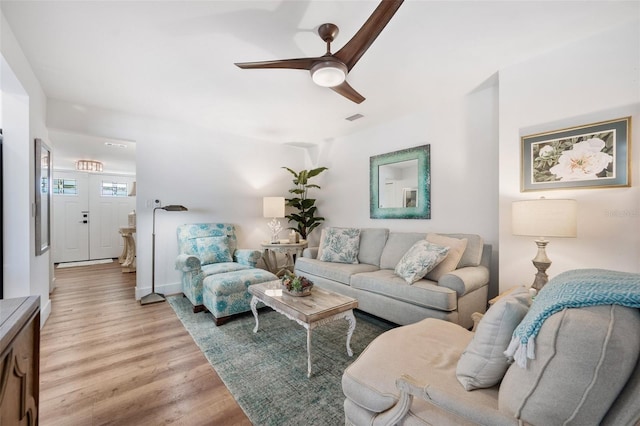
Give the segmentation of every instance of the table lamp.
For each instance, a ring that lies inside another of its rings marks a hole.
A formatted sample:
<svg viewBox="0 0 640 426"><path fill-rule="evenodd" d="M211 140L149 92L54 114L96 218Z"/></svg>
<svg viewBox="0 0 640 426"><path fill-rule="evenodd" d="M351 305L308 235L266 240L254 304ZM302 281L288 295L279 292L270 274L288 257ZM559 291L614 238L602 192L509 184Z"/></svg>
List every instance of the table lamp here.
<svg viewBox="0 0 640 426"><path fill-rule="evenodd" d="M532 261L537 270L532 287L538 291L548 282L546 271L552 263L546 253L545 248L549 241L544 238L549 237L577 237L577 201L568 199L542 199L516 201L512 202L512 234L520 236L534 236L539 238L535 240L538 250L537 255Z"/></svg>
<svg viewBox="0 0 640 426"><path fill-rule="evenodd" d="M268 218L272 218L272 220L267 224L271 232L271 243L279 243L278 235L282 229L280 222L276 219L285 217L285 197L263 197L263 217Z"/></svg>
<svg viewBox="0 0 640 426"><path fill-rule="evenodd" d="M153 210L153 217L152 250L152 292L145 296L140 299L140 304L145 305L160 302L162 302L166 300L163 294L157 293L155 291L155 218L156 210L175 211L188 211L188 209L181 205L169 205L162 207L155 207Z"/></svg>

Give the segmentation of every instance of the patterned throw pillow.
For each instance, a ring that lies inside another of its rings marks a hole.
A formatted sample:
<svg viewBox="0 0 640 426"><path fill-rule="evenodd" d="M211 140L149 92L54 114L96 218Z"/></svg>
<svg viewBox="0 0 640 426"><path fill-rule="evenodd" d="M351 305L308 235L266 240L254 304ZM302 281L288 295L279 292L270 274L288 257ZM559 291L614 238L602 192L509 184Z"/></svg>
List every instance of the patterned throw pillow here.
<svg viewBox="0 0 640 426"><path fill-rule="evenodd" d="M360 229L356 228L327 228L324 233L319 251L318 260L328 262L357 264L360 238Z"/></svg>
<svg viewBox="0 0 640 426"><path fill-rule="evenodd" d="M403 278L408 284L412 284L424 277L427 273L433 269L441 262L445 259L449 251L449 247L444 247L431 243L426 240L419 240L405 253L395 268L395 274Z"/></svg>
<svg viewBox="0 0 640 426"><path fill-rule="evenodd" d="M203 265L226 262L231 262L233 261L229 245L229 241L228 237L202 237L200 238L196 238L196 243L198 251L198 256L202 264Z"/></svg>

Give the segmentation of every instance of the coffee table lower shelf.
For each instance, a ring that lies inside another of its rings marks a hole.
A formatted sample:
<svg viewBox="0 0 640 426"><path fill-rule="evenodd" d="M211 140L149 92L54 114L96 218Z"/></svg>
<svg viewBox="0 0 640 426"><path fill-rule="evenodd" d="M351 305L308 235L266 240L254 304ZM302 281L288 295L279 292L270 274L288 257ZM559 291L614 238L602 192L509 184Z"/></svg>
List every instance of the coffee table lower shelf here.
<svg viewBox="0 0 640 426"><path fill-rule="evenodd" d="M311 354L311 331L315 328L331 322L344 319L348 322L346 342L347 355L353 356L353 352L350 346L350 341L356 326L356 321L352 310L358 307L357 300L321 289L313 288L311 296L304 297L296 297L283 294L280 288L280 281L269 282L251 285L248 290L253 297L250 304L256 323L253 332L257 333L259 326L257 304L261 302L279 313L303 326L307 331L307 377L311 376L312 369Z"/></svg>

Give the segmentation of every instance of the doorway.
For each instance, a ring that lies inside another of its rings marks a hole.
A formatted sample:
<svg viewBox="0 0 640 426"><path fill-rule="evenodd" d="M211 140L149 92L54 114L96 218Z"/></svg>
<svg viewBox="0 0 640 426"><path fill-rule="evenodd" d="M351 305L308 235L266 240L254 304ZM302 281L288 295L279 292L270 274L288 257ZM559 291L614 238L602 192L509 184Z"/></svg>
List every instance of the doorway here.
<svg viewBox="0 0 640 426"><path fill-rule="evenodd" d="M53 263L93 260L120 257L125 242L119 233L119 228L128 226L128 214L135 209L135 197L129 196L135 177L118 175L54 170L53 177L53 228L52 249Z"/></svg>

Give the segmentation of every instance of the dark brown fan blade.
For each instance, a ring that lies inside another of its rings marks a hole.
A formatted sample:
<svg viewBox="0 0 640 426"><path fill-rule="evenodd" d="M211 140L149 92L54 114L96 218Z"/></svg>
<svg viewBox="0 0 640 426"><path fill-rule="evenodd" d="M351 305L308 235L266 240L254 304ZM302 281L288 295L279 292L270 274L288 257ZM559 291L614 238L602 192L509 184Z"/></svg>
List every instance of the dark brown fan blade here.
<svg viewBox="0 0 640 426"><path fill-rule="evenodd" d="M366 99L356 91L345 81L337 86L331 87L332 90L341 95L358 104L359 104Z"/></svg>
<svg viewBox="0 0 640 426"><path fill-rule="evenodd" d="M333 55L345 64L349 72L375 40L391 19L402 4L404 0L383 0L368 19L348 43Z"/></svg>
<svg viewBox="0 0 640 426"><path fill-rule="evenodd" d="M243 69L254 69L275 68L296 69L309 70L315 62L322 58L299 58L295 59L278 60L255 62L235 63L236 66Z"/></svg>

